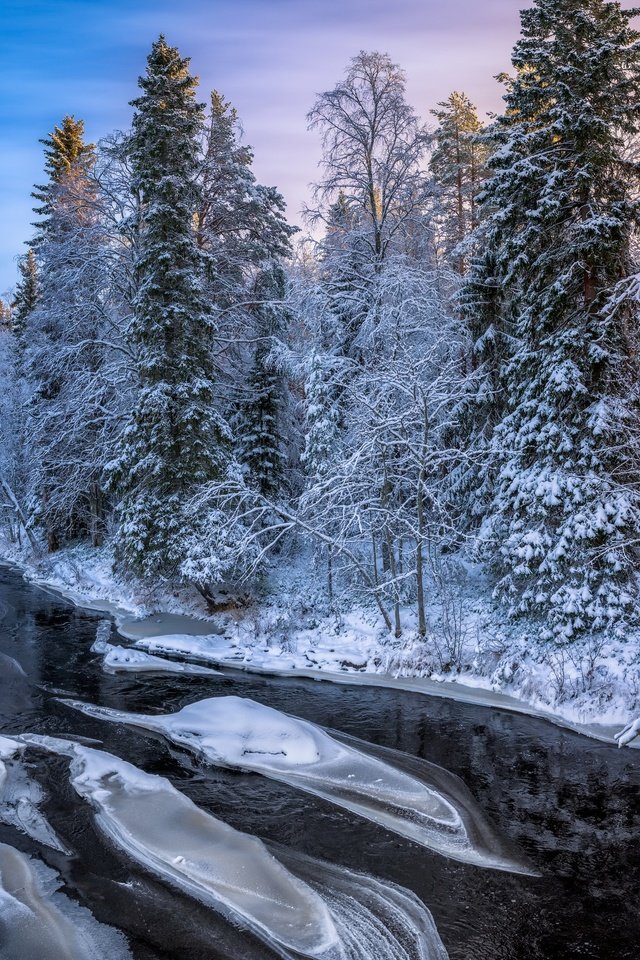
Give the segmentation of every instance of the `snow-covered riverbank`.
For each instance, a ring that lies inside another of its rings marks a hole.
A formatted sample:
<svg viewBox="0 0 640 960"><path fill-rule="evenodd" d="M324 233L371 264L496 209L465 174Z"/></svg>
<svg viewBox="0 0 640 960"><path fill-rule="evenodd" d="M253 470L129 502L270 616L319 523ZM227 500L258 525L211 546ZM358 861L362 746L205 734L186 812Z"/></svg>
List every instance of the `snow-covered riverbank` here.
<svg viewBox="0 0 640 960"><path fill-rule="evenodd" d="M208 616L204 600L184 589L158 587L152 590L113 575L109 550L65 549L36 567L27 557L0 543L0 557L19 566L28 580L65 597L76 605L113 615L121 635L140 649L170 657L272 675L305 677L341 683L382 686L507 710L539 717L599 740L616 744L615 735L640 713L640 646L638 638L598 645L584 641L567 650L538 647L521 629L498 629L491 605L477 601L468 616L461 670L445 673L436 670L429 648L443 643L436 633L422 640L409 630L401 641L390 638L373 612L359 609L340 616L305 615L298 624L292 622L290 606L273 601ZM435 615L433 631L439 630ZM640 738L629 745L640 746Z"/></svg>

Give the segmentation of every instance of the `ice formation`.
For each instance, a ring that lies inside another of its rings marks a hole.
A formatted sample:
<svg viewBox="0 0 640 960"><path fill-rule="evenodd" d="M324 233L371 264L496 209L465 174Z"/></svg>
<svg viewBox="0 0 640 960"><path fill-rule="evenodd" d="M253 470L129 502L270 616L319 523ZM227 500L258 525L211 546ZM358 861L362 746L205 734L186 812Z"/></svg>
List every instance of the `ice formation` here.
<svg viewBox="0 0 640 960"><path fill-rule="evenodd" d="M388 881L384 881L287 850L278 850L278 855L289 869L315 889L329 906L347 960L447 960L448 956L430 912L412 892Z"/></svg>
<svg viewBox="0 0 640 960"><path fill-rule="evenodd" d="M213 764L260 773L326 799L449 857L491 868L530 873L529 867L508 854L461 783L448 774L449 784L457 783L462 790L441 788L447 771L440 771L439 786L428 782L435 766L419 760L414 765L420 774L408 773L390 761L395 751L384 751L384 759L371 755L370 746L350 738L337 739L313 724L244 698L229 696L205 699L191 704L174 714L154 716L124 712L68 700L62 701L90 716L140 727L159 733ZM456 791L464 802L457 802Z"/></svg>
<svg viewBox="0 0 640 960"><path fill-rule="evenodd" d="M633 741L636 737L640 737L640 718L631 722L615 735L619 747L625 746Z"/></svg>
<svg viewBox="0 0 640 960"><path fill-rule="evenodd" d="M140 650L107 644L99 651L104 653L103 668L106 672L112 673L121 672L132 672L136 673L147 672L196 676L221 676L220 672L208 667L173 661L146 653Z"/></svg>
<svg viewBox="0 0 640 960"><path fill-rule="evenodd" d="M286 870L267 850L262 842L238 831L200 809L163 778L147 774L130 764L107 753L67 741L45 736L23 735L24 742L71 758L71 781L77 793L91 803L97 812L97 823L108 836L131 857L166 880L248 928L285 958L300 956L325 960L342 960L343 956L335 926L328 909L320 896Z"/></svg>
<svg viewBox="0 0 640 960"><path fill-rule="evenodd" d="M62 853L70 853L38 808L43 796L40 786L29 777L22 763L11 759L25 746L16 741L0 736L0 793L0 822L16 828L34 840Z"/></svg>
<svg viewBox="0 0 640 960"><path fill-rule="evenodd" d="M60 885L59 879L53 871L10 846L0 842L0 955L3 960L131 960L131 954L121 933L98 922L88 910L57 891Z"/></svg>

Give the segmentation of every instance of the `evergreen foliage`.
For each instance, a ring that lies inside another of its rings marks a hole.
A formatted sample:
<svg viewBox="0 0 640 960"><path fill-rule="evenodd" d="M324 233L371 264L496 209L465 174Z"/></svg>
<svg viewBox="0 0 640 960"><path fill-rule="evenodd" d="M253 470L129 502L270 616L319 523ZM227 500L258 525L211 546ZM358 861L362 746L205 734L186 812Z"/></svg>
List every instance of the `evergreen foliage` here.
<svg viewBox="0 0 640 960"><path fill-rule="evenodd" d="M280 497L288 486L285 475L287 459L284 418L287 406L286 383L274 357L274 345L285 340L287 321L285 302L286 284L283 268L275 264L269 269L264 270L257 276L254 290L255 302L255 329L257 342L248 379L247 399L240 425L240 443L242 447L242 460L246 467L248 484L254 487L265 497Z"/></svg>
<svg viewBox="0 0 640 960"><path fill-rule="evenodd" d="M70 186L75 179L85 179L93 164L95 157L95 146L84 142L84 120L76 120L74 116L66 115L60 126L56 126L50 135L39 142L45 147L45 171L49 178L46 184L37 186L31 196L41 204L33 210L41 219L36 223L37 235L33 242L36 246L47 233L51 225L49 220L56 208L56 197L61 188Z"/></svg>
<svg viewBox="0 0 640 960"><path fill-rule="evenodd" d="M22 340L28 317L35 308L39 297L38 280L38 271L36 259L33 249L31 247L24 256L19 259L19 271L20 277L15 289L11 307L13 331L18 339Z"/></svg>
<svg viewBox="0 0 640 960"><path fill-rule="evenodd" d="M637 79L640 68L640 37L630 24L633 13L605 0L538 0L522 14L523 35L513 51L514 77L507 80L506 111L497 121L500 145L493 156L485 203L494 208L488 235L495 247L497 274L508 309L501 314L512 326L513 352L502 373L507 405L494 434L492 450L499 468L494 496L487 510L486 534L496 542L500 580L497 593L508 598L512 612L544 615L553 634L567 640L578 631L619 627L631 610L635 592L636 547L640 528L635 479L625 467L632 459L630 428L639 411L627 401L636 376L635 307L628 304L613 312L608 305L618 282L632 271L631 244L639 224L638 165L626 156L623 137L638 133ZM490 320L477 341L478 349L495 353L498 327ZM495 310L493 297L483 299L473 321L482 324L481 313Z"/></svg>
<svg viewBox="0 0 640 960"><path fill-rule="evenodd" d="M184 508L193 491L219 474L228 460L229 428L216 410L212 362L214 323L211 306L205 295L206 258L197 243L195 224L201 196L197 179L204 107L196 101L197 80L188 72L188 63L162 36L153 45L147 63L147 74L138 81L143 95L134 101L133 131L129 145L134 189L140 193L142 205L138 255L135 267L137 289L129 341L136 356L138 388L129 423L123 435L120 454L110 466L112 478L121 496L119 546L120 562L145 575L177 574L184 559L188 525Z"/></svg>
<svg viewBox="0 0 640 960"><path fill-rule="evenodd" d="M434 135L434 145L430 160L430 170L442 194L442 215L441 242L445 256L452 257L456 267L461 274L465 271L466 264L461 244L478 223L478 214L476 201L485 173L485 165L487 158L487 148L481 135L483 128L475 107L464 93L452 92L445 102L440 102L437 109L431 111L439 123Z"/></svg>

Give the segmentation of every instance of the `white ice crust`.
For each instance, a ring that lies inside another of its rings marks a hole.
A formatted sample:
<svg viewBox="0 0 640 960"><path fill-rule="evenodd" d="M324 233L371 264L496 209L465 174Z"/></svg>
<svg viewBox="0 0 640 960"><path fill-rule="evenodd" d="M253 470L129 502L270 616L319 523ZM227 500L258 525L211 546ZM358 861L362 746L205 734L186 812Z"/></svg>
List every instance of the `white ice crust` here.
<svg viewBox="0 0 640 960"><path fill-rule="evenodd" d="M34 840L64 854L70 853L39 809L43 796L40 786L28 776L23 764L9 758L24 749L24 745L16 741L9 741L5 738L0 738L5 744L0 743L0 756L5 757L0 762L0 822L14 827ZM6 744L13 744L13 754Z"/></svg>
<svg viewBox="0 0 640 960"><path fill-rule="evenodd" d="M622 747L631 743L635 738L640 737L640 717L630 723L615 735L619 747Z"/></svg>
<svg viewBox="0 0 640 960"><path fill-rule="evenodd" d="M121 933L98 922L88 910L58 892L60 881L54 871L4 843L0 843L0 955L3 960L132 960L124 937Z"/></svg>
<svg viewBox="0 0 640 960"><path fill-rule="evenodd" d="M420 778L346 743L338 741L316 725L247 699L227 695L198 701L173 714L154 716L119 711L68 700L63 702L91 716L114 722L122 722L157 732L213 764L259 773L321 797L449 857L486 867L528 873L530 868L503 853L498 844L475 843L466 827L470 819L482 820L482 813L466 801L464 818L460 809L449 797Z"/></svg>
<svg viewBox="0 0 640 960"><path fill-rule="evenodd" d="M17 753L24 749L24 745L19 742L19 741L0 735L0 760L4 760L11 759Z"/></svg>
<svg viewBox="0 0 640 960"><path fill-rule="evenodd" d="M174 661L146 653L140 650L104 643L98 651L104 653L103 668L107 673L127 672L138 673L147 672L169 674L197 676L219 676L221 672L209 667ZM96 650L97 640L92 649Z"/></svg>
<svg viewBox="0 0 640 960"><path fill-rule="evenodd" d="M78 794L90 802L97 812L97 822L106 834L131 857L193 896L247 927L269 944L283 957L300 956L325 960L342 960L343 955L334 923L324 901L305 883L297 879L276 860L259 840L246 835L201 810L163 778L145 773L134 766L107 753L56 738L28 734L23 737L25 743L71 757L71 781Z"/></svg>

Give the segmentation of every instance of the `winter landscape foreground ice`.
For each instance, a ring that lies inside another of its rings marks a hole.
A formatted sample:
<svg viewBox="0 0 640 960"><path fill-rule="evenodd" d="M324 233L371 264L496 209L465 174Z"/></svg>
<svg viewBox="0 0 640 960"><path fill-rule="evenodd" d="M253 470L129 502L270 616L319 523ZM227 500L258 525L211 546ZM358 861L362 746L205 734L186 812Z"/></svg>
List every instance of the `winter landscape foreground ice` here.
<svg viewBox="0 0 640 960"><path fill-rule="evenodd" d="M124 936L117 931L96 921L87 910L57 891L61 883L54 872L39 861L28 857L9 845L0 842L0 954L4 960L132 960Z"/></svg>
<svg viewBox="0 0 640 960"><path fill-rule="evenodd" d="M155 731L209 763L258 773L323 798L448 857L486 867L521 873L532 873L524 858L511 855L459 779L428 762L416 760L414 775L401 770L393 750L384 751L385 759L370 755L354 737L342 743L315 725L243 697L219 696L192 703L173 714L148 716L69 700L61 701L89 716Z"/></svg>
<svg viewBox="0 0 640 960"><path fill-rule="evenodd" d="M374 956L380 960L446 960L447 955L429 912L414 895L394 885L293 854L290 859L311 882L299 878L270 853L262 842L233 828L199 808L162 777L148 774L111 754L59 738L26 733L0 742L5 760L28 748L70 758L70 781L77 794L92 805L97 826L123 852L151 872L254 933L284 960L368 960ZM52 872L0 843L0 900L5 931L1 943L3 960L117 960L128 956L123 938L115 934L106 953L99 944L110 931L91 919L89 912L78 907L67 916L38 883ZM32 913L38 921L25 940L23 929Z"/></svg>

